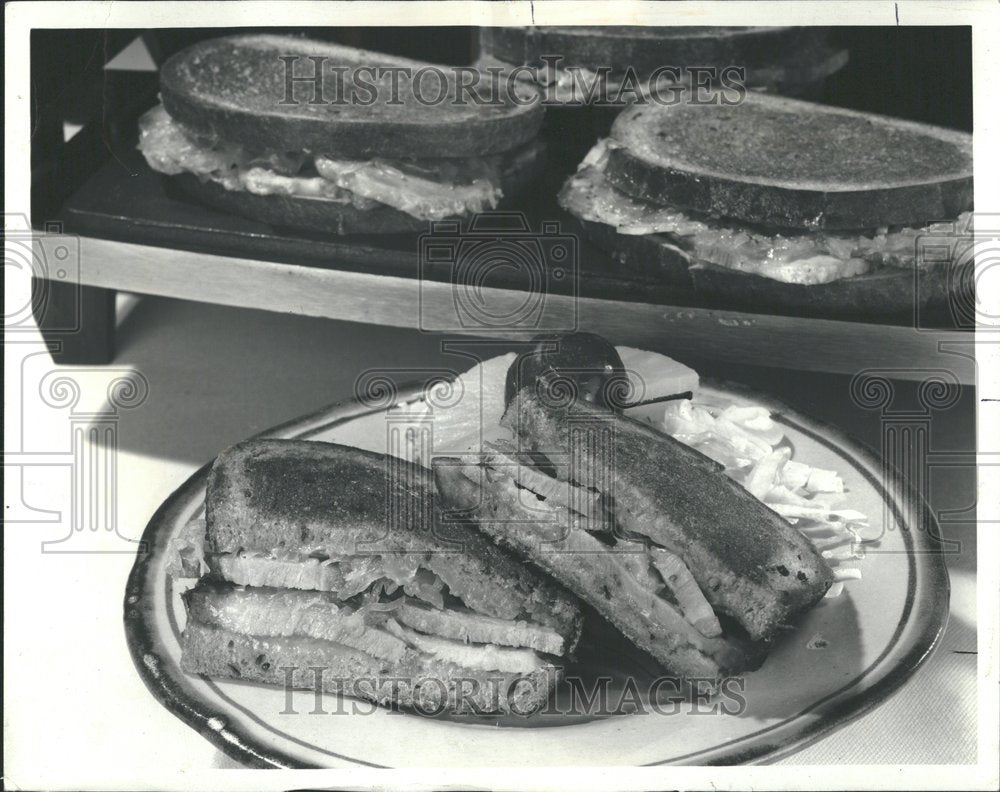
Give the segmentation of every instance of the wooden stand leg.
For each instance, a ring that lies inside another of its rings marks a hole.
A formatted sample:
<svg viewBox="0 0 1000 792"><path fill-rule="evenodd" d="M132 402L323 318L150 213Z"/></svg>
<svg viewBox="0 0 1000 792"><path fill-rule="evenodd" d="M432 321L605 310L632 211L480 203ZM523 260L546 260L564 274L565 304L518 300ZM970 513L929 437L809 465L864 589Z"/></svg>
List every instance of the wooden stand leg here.
<svg viewBox="0 0 1000 792"><path fill-rule="evenodd" d="M95 365L110 363L114 359L115 309L115 290L42 280L35 278L32 284L36 320L45 341L49 343L53 362L60 364Z"/></svg>

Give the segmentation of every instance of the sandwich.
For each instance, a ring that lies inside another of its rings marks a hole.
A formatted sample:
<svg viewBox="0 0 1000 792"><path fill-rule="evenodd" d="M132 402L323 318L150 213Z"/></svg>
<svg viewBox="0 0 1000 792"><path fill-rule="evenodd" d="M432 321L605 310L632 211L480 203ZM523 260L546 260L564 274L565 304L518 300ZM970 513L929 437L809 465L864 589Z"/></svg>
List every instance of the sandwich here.
<svg viewBox="0 0 1000 792"><path fill-rule="evenodd" d="M425 229L429 221L465 217L496 207L502 198L515 195L530 182L541 150L536 138L543 110L525 87L485 95L490 102L475 101L459 89L454 72L445 67L303 38L257 34L231 36L201 42L170 57L160 71L160 103L141 118L138 146L151 168L169 177L171 186L202 203L276 226L340 234L413 232Z"/></svg>
<svg viewBox="0 0 1000 792"><path fill-rule="evenodd" d="M559 205L580 224L583 234L618 267L664 279L681 303L781 314L876 321L908 321L920 310L923 317L946 305L950 295L968 288L954 267L920 251L923 235L941 233L939 223L964 229L969 221L973 197L972 137L961 132L787 98L749 92L741 103L729 106L682 103L672 107L637 106L621 112L608 137L596 143L559 193Z"/></svg>
<svg viewBox="0 0 1000 792"><path fill-rule="evenodd" d="M555 26L482 28L480 34L481 64L539 67L535 81L546 93L548 100L557 104L584 104L588 92L586 78L606 73L608 90L616 91L633 76L641 83L652 77L682 82L727 80L726 70L742 70L740 74L730 71L728 79L748 87L796 95L815 88L847 63L848 53L829 44L827 29L819 27L759 27ZM698 77L692 70L699 70L705 77Z"/></svg>
<svg viewBox="0 0 1000 792"><path fill-rule="evenodd" d="M725 474L723 466L676 440L618 412L584 399L564 398L565 390L545 387L541 379L520 389L501 420L513 439L492 444L483 454L435 458L433 468L449 521L472 524L548 572L671 672L684 679L717 679L756 668L763 661L770 643L820 600L834 582L834 573L813 546L792 526Z"/></svg>
<svg viewBox="0 0 1000 792"><path fill-rule="evenodd" d="M236 446L219 455L208 478L203 550L194 552L195 542L178 550L188 568L195 560L203 576L184 596L188 618L182 634L182 668L189 673L337 693L434 714L531 713L546 701L560 674L560 660L573 652L582 625L577 601L564 588L529 568L475 530L437 521L430 470L406 462L350 447L306 441L254 440Z"/></svg>

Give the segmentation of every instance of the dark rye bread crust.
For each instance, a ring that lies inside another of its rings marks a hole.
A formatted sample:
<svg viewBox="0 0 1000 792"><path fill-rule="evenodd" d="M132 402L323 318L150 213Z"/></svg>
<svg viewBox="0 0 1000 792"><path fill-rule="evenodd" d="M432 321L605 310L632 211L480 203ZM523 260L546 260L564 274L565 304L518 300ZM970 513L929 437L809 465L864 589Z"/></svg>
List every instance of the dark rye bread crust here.
<svg viewBox="0 0 1000 792"><path fill-rule="evenodd" d="M619 234L615 228L604 223L583 220L567 212L572 225L579 229L581 235L598 249L612 258L616 268L629 275L654 279L669 287L672 295L680 299L689 299L695 294L691 278L689 257L681 248L664 235L633 235Z"/></svg>
<svg viewBox="0 0 1000 792"><path fill-rule="evenodd" d="M638 199L777 228L832 229L871 229L883 226L910 226L951 219L972 207L972 144L968 134L906 121L752 92L738 105L696 105L686 101L674 106L637 106L624 111L613 124L612 138L620 145L610 153L606 176L613 186Z"/></svg>
<svg viewBox="0 0 1000 792"><path fill-rule="evenodd" d="M524 715L539 710L548 699L561 674L560 667L551 666L526 674L468 669L450 662L434 661L411 649L398 663L380 660L341 644L304 638L271 638L241 634L189 620L182 636L182 669L188 673L249 681L304 690L316 690L318 667L321 687L325 693L343 694L389 706L396 705L428 714L451 714L512 713Z"/></svg>
<svg viewBox="0 0 1000 792"><path fill-rule="evenodd" d="M385 204L362 210L350 204L310 197L277 194L261 195L244 190L229 190L217 182L201 179L190 173L161 177L188 196L205 205L281 228L309 230L338 235L416 233L428 230L430 221L417 218ZM532 142L533 156L521 162L509 164L501 175L502 207L528 188L541 165L539 161L544 157L544 148L541 143Z"/></svg>
<svg viewBox="0 0 1000 792"><path fill-rule="evenodd" d="M441 523L433 506L433 481L429 470L400 460L391 461L395 474L389 479L386 456L350 447L326 443L289 440L252 440L233 447L219 455L209 475L206 499L206 549L210 552L262 551L323 552L332 557L363 554L384 555L423 553L429 569L443 579L452 593L472 609L503 618L528 617L561 633L571 650L579 636L580 618L577 603L562 587L538 574L474 530ZM399 514L422 514L425 519L405 519L395 524L388 509L390 500Z"/></svg>
<svg viewBox="0 0 1000 792"><path fill-rule="evenodd" d="M312 57L319 58L326 77L322 99L332 103L336 97L335 77L330 67L397 67L418 70L431 64L329 43L287 36L261 35L239 35L203 41L172 56L160 70L160 90L163 103L171 117L202 134L264 150L313 152L365 159L377 154L416 157L439 157L444 152L453 157L477 156L510 150L535 137L542 118L542 106L535 100L518 105L511 96L496 104L452 101L456 89L447 68L452 92L438 104L428 103L437 98L436 77L428 76L417 91L429 102L421 104L403 79L394 97L389 76L375 93L374 103L313 104L314 85L295 83L292 98L297 104L285 103L285 67L281 56L299 56L294 75L312 75ZM368 90L359 90L359 99L368 101Z"/></svg>
<svg viewBox="0 0 1000 792"><path fill-rule="evenodd" d="M572 473L576 481L595 486L614 501L616 518L626 529L643 535L681 557L713 608L735 619L754 640L768 640L821 599L833 581L833 573L814 547L790 524L725 475L722 466L676 440L630 418L603 412L582 401L565 407L543 405L530 388L522 389L500 422L516 434L525 448L557 459L570 454L570 438L587 429L612 437L612 447L605 453L571 452L576 466ZM606 455L614 466L608 472Z"/></svg>
<svg viewBox="0 0 1000 792"><path fill-rule="evenodd" d="M542 56L563 56L562 65L577 65L593 68L607 65L614 71L622 71L631 66L640 76L662 66L753 66L771 63L792 50L808 50L818 46L826 35L826 29L807 27L694 27L582 26L578 27L504 27L485 29L484 47L502 60L516 64L539 63Z"/></svg>
<svg viewBox="0 0 1000 792"><path fill-rule="evenodd" d="M720 678L757 668L764 659L766 647L729 635L709 639L699 634L674 605L632 580L618 553L577 525L567 525L567 533L561 538L563 526L541 521L537 512L527 509L518 494L481 475L477 463L455 458L440 457L434 460L434 470L439 490L457 519L465 519L499 543L510 548L550 574L590 605L618 631L674 674L684 678Z"/></svg>
<svg viewBox="0 0 1000 792"><path fill-rule="evenodd" d="M949 295L971 294L971 272L950 267L946 264L927 269L885 268L866 274L813 285L789 283L708 263L698 262L690 266L689 273L695 298L719 307L750 312L765 312L807 318L838 319L879 323L909 324L914 321L948 323Z"/></svg>

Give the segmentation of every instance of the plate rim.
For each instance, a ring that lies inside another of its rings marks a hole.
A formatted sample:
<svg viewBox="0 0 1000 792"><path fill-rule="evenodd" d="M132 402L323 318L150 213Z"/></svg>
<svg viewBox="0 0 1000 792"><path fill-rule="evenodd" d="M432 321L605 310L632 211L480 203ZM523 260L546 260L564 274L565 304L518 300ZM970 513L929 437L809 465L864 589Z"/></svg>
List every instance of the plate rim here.
<svg viewBox="0 0 1000 792"><path fill-rule="evenodd" d="M200 699L187 693L164 669L153 645L153 625L147 622L140 604L152 569L156 536L168 514L191 489L202 485L215 459L198 468L159 505L144 529L140 547L127 581L123 605L126 642L138 674L154 698L174 715L205 738L224 754L250 768L312 769L318 767L261 742ZM899 661L884 676L862 693L848 694L821 717L778 744L764 743L706 761L703 766L747 764L768 764L794 754L865 715L888 700L925 663L939 643L948 621L951 581L941 553L923 552L918 555L931 560L925 564L933 600L910 614L906 623L911 623L915 612L923 615L916 635L910 639ZM426 390L424 381L390 386L388 399L381 392L377 404L366 404L358 397L340 400L252 435L248 440L266 438L326 419L306 431L317 432L419 397ZM809 427L819 428L843 450L876 469L884 463L875 450L828 422L807 415L772 396L740 383L704 377L701 384L736 394L767 407L772 413L794 418L798 430L814 434ZM924 539L932 550L943 538L937 519L919 492L894 467L888 468L908 499L919 507L933 532L925 532ZM379 768L383 766L346 756L342 758L356 766ZM662 766L678 763L678 758L649 763L644 766ZM871 482L883 497L891 497L880 481ZM908 554L913 560L915 547Z"/></svg>

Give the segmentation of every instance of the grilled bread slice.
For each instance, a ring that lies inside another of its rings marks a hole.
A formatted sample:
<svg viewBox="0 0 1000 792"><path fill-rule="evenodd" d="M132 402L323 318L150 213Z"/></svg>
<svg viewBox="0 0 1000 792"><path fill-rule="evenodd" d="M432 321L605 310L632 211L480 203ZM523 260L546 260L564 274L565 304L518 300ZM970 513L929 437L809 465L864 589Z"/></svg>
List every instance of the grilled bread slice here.
<svg viewBox="0 0 1000 792"><path fill-rule="evenodd" d="M531 388L525 388L511 404L501 421L519 438L523 449L566 462L555 467L557 474L614 502L614 518L623 529L675 554L688 568L713 609L737 622L753 640L769 640L822 598L834 580L832 571L808 541L786 521L725 475L720 465L670 437L625 416L601 411L581 401L564 407L545 404Z"/></svg>
<svg viewBox="0 0 1000 792"><path fill-rule="evenodd" d="M563 65L577 65L592 68L606 66L617 72L630 68L642 75L664 66L682 67L692 65L719 68L732 65L750 68L764 64L771 64L790 53L814 49L821 44L826 32L823 28L781 27L687 27L593 26L551 27L514 27L485 29L484 48L503 61L518 64L540 63L543 56L561 56Z"/></svg>
<svg viewBox="0 0 1000 792"><path fill-rule="evenodd" d="M299 637L268 637L232 631L192 621L182 635L182 667L185 672L305 690L347 695L384 705L415 709L423 714L478 715L501 713L528 715L543 707L559 679L560 671L551 666L520 672L473 669L458 663L436 660L416 650L409 650L399 662L385 661L338 643Z"/></svg>
<svg viewBox="0 0 1000 792"><path fill-rule="evenodd" d="M401 157L478 157L510 150L534 138L542 119L542 107L536 102L517 103L509 96L489 105L455 101L457 89L453 76L440 69L448 84L439 84L437 73L416 74L431 64L335 44L288 36L255 34L230 36L201 42L170 57L160 71L161 100L172 118L200 134L271 151L286 152L306 151L362 159L391 153ZM294 81L290 95L286 95L287 76L305 77L322 74L322 93L313 82ZM339 83L333 68L345 69ZM419 102L420 97L436 100L441 91L441 101ZM369 70L385 69L379 79ZM348 100L355 90L360 101Z"/></svg>
<svg viewBox="0 0 1000 792"><path fill-rule="evenodd" d="M680 103L675 106L636 106L623 112L614 122L607 178L613 187L639 200L775 228L815 230L872 229L888 226L912 226L952 219L972 207L972 142L968 134L892 118L748 91L745 99L736 105Z"/></svg>

